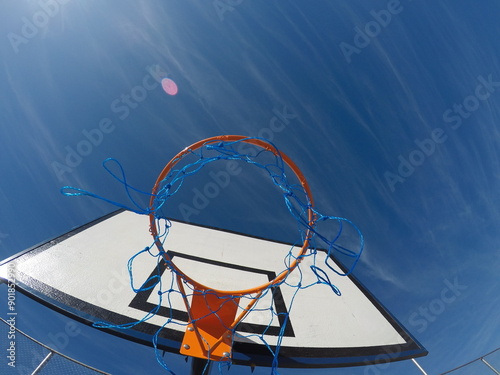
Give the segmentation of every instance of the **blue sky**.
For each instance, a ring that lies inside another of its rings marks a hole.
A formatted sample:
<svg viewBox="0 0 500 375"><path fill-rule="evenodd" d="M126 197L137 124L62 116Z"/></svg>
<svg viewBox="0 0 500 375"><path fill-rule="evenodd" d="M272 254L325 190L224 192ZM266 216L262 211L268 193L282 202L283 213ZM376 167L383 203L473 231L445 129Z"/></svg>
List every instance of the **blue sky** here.
<svg viewBox="0 0 500 375"><path fill-rule="evenodd" d="M133 186L149 191L163 165L182 148L201 139L221 134L267 135L298 164L308 178L321 212L346 217L357 223L366 237L366 249L355 274L430 352L419 361L429 374L437 374L499 347L498 292L500 221L500 126L499 2L486 0L479 5L464 1L401 0L379 1L192 1L35 1L5 0L0 7L0 176L0 258L4 258L112 211L114 207L96 200L66 198L58 190L65 185L77 186L125 202L123 191L103 170L100 162L111 156L121 161ZM112 373L161 373L151 350L79 324L80 333L60 350L80 360ZM257 208L247 203L259 200L259 191L248 188L243 204L235 193L188 220L289 241L287 228L280 228L274 205ZM19 328L46 344L71 321L21 296L18 301L23 312ZM335 370L339 374L419 374L410 361L382 366ZM168 97L155 82L164 75L176 80L180 94ZM276 112L286 119L286 126L278 131L270 130ZM185 360L172 356L172 363L182 372ZM228 211L227 202L241 203L239 210ZM303 371L283 369L281 374L297 374ZM310 374L328 374L330 370L310 370ZM181 211L171 215L182 219Z"/></svg>

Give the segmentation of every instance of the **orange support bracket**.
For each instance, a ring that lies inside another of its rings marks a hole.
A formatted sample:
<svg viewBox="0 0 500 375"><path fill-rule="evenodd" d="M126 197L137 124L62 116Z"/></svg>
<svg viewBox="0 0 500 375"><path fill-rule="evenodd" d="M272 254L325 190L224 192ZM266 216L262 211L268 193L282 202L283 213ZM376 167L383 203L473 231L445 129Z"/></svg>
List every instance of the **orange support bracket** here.
<svg viewBox="0 0 500 375"><path fill-rule="evenodd" d="M190 317L190 321L187 327L180 349L180 353L185 355L218 361L230 360L232 350L233 334L232 329L237 321L236 315L240 298L229 295L221 295L211 290L194 290L192 296L191 306L188 309Z"/></svg>

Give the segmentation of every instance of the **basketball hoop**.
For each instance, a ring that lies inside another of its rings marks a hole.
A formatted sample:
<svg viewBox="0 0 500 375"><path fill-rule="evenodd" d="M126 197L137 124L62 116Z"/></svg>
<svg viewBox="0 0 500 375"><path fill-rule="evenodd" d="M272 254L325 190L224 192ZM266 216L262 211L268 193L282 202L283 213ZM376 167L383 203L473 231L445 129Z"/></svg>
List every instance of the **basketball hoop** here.
<svg viewBox="0 0 500 375"><path fill-rule="evenodd" d="M270 143L262 139L235 135L225 135L208 138L195 143L178 153L164 168L160 174L153 188L150 203L152 210L149 215L150 221L150 231L157 247L171 271L175 273L178 286L183 298L189 316L189 320L181 346L180 353L195 357L220 361L230 360L234 328L244 318L266 290L281 283L295 269L309 249L309 242L313 234L311 229L314 225L315 219L312 195L308 184L303 174L294 162ZM298 254L288 267L277 275L273 280L259 286L242 290L218 290L202 284L184 273L172 260L164 248L159 233L157 224L158 218L155 205L159 190L165 180L170 174L174 166L186 156L203 147L216 146L222 142L228 144L236 142L242 142L254 145L273 153L276 158L283 160L294 173L299 180L307 200L307 225L305 237L301 248ZM240 299L244 296L251 299L245 309L239 306ZM192 290L192 298L190 303L183 284L188 284Z"/></svg>

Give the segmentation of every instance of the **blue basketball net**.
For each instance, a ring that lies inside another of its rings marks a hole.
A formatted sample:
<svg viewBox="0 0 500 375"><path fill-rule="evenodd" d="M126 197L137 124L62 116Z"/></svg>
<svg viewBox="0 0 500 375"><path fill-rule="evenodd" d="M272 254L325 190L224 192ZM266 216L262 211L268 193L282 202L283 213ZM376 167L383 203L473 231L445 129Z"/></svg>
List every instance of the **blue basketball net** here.
<svg viewBox="0 0 500 375"><path fill-rule="evenodd" d="M65 186L60 191L67 196L88 196L100 199L138 214L154 216L157 232L153 242L130 258L128 268L132 290L137 293L155 290L158 296L157 305L141 319L130 323L117 325L104 322L93 323L95 327L106 328L130 329L156 316L162 307L170 312L161 328L157 330L152 339L158 363L172 374L176 374L166 363L160 350L162 329L170 325L189 325L173 317L172 300L180 296L186 301L196 293L211 293L210 290L200 290L179 272L163 248L163 244L168 244L169 231L176 225L168 218L168 203L182 188L185 181L198 173L208 164L222 160L243 162L258 168L268 176L281 194L284 204L297 223L298 236L296 242L290 245L290 250L284 257L284 269L275 274L280 274L284 271L293 271L277 283L272 283L257 294L226 296L227 302L238 301L238 313L247 317L256 312L266 318L265 328L257 333L248 333L245 317L235 325L226 327L235 343L245 341L263 344L274 358L270 365L272 375L278 374L279 353L295 297L301 290L313 287L318 284L328 285L334 295L341 296L339 288L331 281L332 277L349 275L356 265L362 252L364 243L362 233L349 219L333 216L323 215L312 206L311 200L301 184L288 178L289 169L283 159L283 154L267 139L249 137L230 141L212 140L192 149L188 148L184 154L175 161L174 165L155 187L153 194L141 191L128 184L123 168L116 159L106 159L102 166L118 181L123 185L131 204L127 205L107 199L82 189ZM142 261L144 257L153 258L156 263L156 270L153 275L141 282L139 287L135 287L134 272L134 262ZM281 288L288 289L288 300L284 301L286 309L279 310L272 304ZM149 197L151 204L146 208L133 197L136 193ZM218 361L219 371L231 366L232 360L230 356ZM297 248L303 246L304 240L308 242L307 251L297 257ZM322 232L325 223L335 224L334 229ZM264 148L249 143L252 139L268 145ZM172 272L172 278L164 277L165 265ZM339 257L349 260L347 265L339 266ZM344 233L347 227L351 230L346 242ZM209 313L217 316L218 311L209 307ZM281 326L276 333L276 322ZM312 211L314 220L309 219ZM206 369L208 374L208 361ZM290 269L295 264L296 268Z"/></svg>

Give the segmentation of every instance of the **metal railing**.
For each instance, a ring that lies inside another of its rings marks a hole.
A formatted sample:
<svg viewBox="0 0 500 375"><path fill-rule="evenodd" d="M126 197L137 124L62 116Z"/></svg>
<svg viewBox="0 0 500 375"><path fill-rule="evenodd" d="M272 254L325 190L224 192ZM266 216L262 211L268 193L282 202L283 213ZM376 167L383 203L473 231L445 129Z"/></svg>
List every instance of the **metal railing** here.
<svg viewBox="0 0 500 375"><path fill-rule="evenodd" d="M0 321L6 324L9 330L15 330L17 335L22 335L23 338L22 349L25 354L28 352L37 353L40 362L37 364L38 360L33 361L34 356L31 356L31 364L24 363L21 365L24 369L19 369L20 366L16 366L17 372L22 371L27 374L36 375L44 375L44 373L68 373L82 375L110 375L110 374L96 369L83 363L69 357L53 349L34 339L0 317ZM20 337L16 335L16 341L20 341ZM44 355L39 354L43 351Z"/></svg>
<svg viewBox="0 0 500 375"><path fill-rule="evenodd" d="M493 374L500 375L499 367L495 368L490 359L495 357L500 363L500 348L498 348L476 359L453 369L440 374L441 375L449 374L458 375L461 370L468 371L471 367L476 366L479 368L484 369L484 374ZM483 372L481 370L481 375Z"/></svg>

